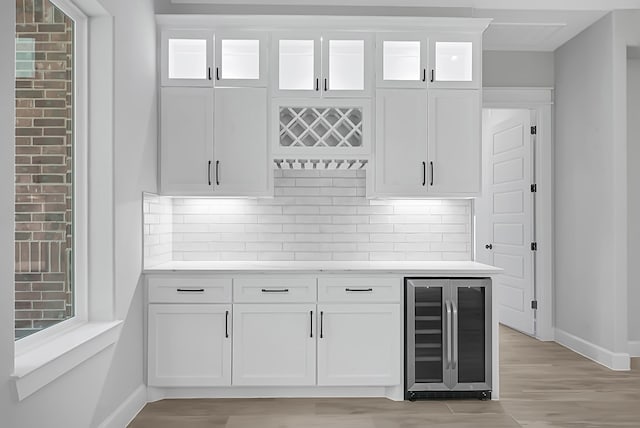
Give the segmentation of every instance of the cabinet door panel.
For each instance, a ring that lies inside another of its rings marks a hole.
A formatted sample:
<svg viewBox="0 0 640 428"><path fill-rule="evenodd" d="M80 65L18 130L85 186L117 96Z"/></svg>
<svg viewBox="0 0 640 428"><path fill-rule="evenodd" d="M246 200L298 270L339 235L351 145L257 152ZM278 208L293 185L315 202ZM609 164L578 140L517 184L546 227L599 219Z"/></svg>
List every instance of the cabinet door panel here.
<svg viewBox="0 0 640 428"><path fill-rule="evenodd" d="M414 33L387 33L378 35L376 43L376 80L377 87L398 88L426 88L427 74L427 40L422 34Z"/></svg>
<svg viewBox="0 0 640 428"><path fill-rule="evenodd" d="M267 36L261 33L242 33L225 32L216 34L216 64L215 77L216 87L266 87L266 76L267 72L266 61L266 52Z"/></svg>
<svg viewBox="0 0 640 428"><path fill-rule="evenodd" d="M376 193L383 195L388 194L395 196L424 196L426 189L424 184L426 171L423 164L427 159L427 98L424 91L405 89L386 89L377 91L376 126L376 157L375 161L376 179Z"/></svg>
<svg viewBox="0 0 640 428"><path fill-rule="evenodd" d="M480 170L481 166L481 132L480 123L481 111L479 90L429 90L429 155L428 188L429 192L443 194L476 194L480 192L481 182Z"/></svg>
<svg viewBox="0 0 640 428"><path fill-rule="evenodd" d="M212 189L208 180L209 162L213 160L213 89L197 88L172 88L161 88L161 159L160 172L162 193L167 194L193 195L200 194L212 194Z"/></svg>
<svg viewBox="0 0 640 428"><path fill-rule="evenodd" d="M395 385L400 383L400 350L401 336L399 304L326 304L318 306L322 333L318 338L318 385Z"/></svg>
<svg viewBox="0 0 640 428"><path fill-rule="evenodd" d="M234 324L233 347L234 362L233 369L233 385L315 385L315 364L316 344L311 322L316 304L235 304L234 309Z"/></svg>
<svg viewBox="0 0 640 428"><path fill-rule="evenodd" d="M372 39L369 34L327 33L323 35L322 46L323 53L322 60L323 71L322 76L322 90L323 96L332 97L367 97L371 95L373 61L372 60Z"/></svg>
<svg viewBox="0 0 640 428"><path fill-rule="evenodd" d="M215 162L213 166L213 180L215 184L214 195L247 196L264 195L268 194L270 187L270 172L268 158L267 127L267 88L216 88L215 115Z"/></svg>
<svg viewBox="0 0 640 428"><path fill-rule="evenodd" d="M320 87L321 61L321 46L319 34L273 34L273 90L275 95L283 95L294 96L298 95L318 97L321 93Z"/></svg>
<svg viewBox="0 0 640 428"><path fill-rule="evenodd" d="M211 74L213 46L213 32L204 30L164 30L161 35L161 86L194 86L211 87L213 82Z"/></svg>
<svg viewBox="0 0 640 428"><path fill-rule="evenodd" d="M473 385L488 389L491 382L491 360L490 356L491 336L491 324L489 284L488 280L451 280L451 293L454 311L453 324L453 363L452 368L453 378L457 383L458 389L464 389L466 385Z"/></svg>
<svg viewBox="0 0 640 428"><path fill-rule="evenodd" d="M229 334L229 328L231 305L171 304L149 304L148 347L149 352L148 381L150 386L215 386L231 384L231 340Z"/></svg>
<svg viewBox="0 0 640 428"><path fill-rule="evenodd" d="M431 72L429 79L429 88L480 88L481 54L480 37L473 35L458 35L449 34L445 35L435 35L430 38L430 62Z"/></svg>

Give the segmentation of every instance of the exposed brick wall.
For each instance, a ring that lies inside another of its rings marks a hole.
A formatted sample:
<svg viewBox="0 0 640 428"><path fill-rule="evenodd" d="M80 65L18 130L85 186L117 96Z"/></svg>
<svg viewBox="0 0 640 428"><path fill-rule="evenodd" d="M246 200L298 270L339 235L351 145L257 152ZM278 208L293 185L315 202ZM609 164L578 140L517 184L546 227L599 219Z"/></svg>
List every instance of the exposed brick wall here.
<svg viewBox="0 0 640 428"><path fill-rule="evenodd" d="M73 54L73 22L47 0L16 0L16 40L17 57L15 142L16 146L15 245L15 325L16 339L66 319L73 314L71 285L67 282L67 249L71 248L72 160L72 115L73 83L72 78Z"/></svg>

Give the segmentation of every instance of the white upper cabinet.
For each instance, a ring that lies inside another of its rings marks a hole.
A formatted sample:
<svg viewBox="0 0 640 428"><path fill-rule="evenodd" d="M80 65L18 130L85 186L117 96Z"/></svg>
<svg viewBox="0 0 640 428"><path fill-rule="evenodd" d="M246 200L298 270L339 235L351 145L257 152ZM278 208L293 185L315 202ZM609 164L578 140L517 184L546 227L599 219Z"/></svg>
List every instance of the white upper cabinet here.
<svg viewBox="0 0 640 428"><path fill-rule="evenodd" d="M161 121L160 172L161 193L169 195L221 196L269 196L272 192L272 176L269 168L267 134L267 114L268 108L266 88L161 88Z"/></svg>
<svg viewBox="0 0 640 428"><path fill-rule="evenodd" d="M480 78L481 74L480 59L480 36L472 35L443 35L431 37L429 49L430 55L429 63L431 68L429 78L429 87L434 88L481 88Z"/></svg>
<svg viewBox="0 0 640 428"><path fill-rule="evenodd" d="M297 34L292 36L274 35L273 40L273 51L275 55L272 69L274 93L295 95L320 96L320 80L321 62L320 57L321 53L320 36Z"/></svg>
<svg viewBox="0 0 640 428"><path fill-rule="evenodd" d="M432 193L454 195L461 193L466 194L479 194L481 185L481 103L479 90L429 90L428 101L429 118L428 129L428 191Z"/></svg>
<svg viewBox="0 0 640 428"><path fill-rule="evenodd" d="M322 89L324 96L337 97L353 97L370 96L371 92L371 37L367 35L336 33L324 33L322 40L322 73L323 77Z"/></svg>
<svg viewBox="0 0 640 428"><path fill-rule="evenodd" d="M427 152L427 98L425 92L408 89L378 89L376 95L376 134L375 183L376 193L382 196L406 196L421 195L425 192Z"/></svg>
<svg viewBox="0 0 640 428"><path fill-rule="evenodd" d="M160 126L160 182L161 190L164 194L181 195L194 195L211 193L214 127L213 119L214 99L214 88L196 88L164 87L160 93L160 107L161 111Z"/></svg>
<svg viewBox="0 0 640 428"><path fill-rule="evenodd" d="M272 44L274 54L272 74L273 93L277 96L332 97L354 97L371 96L371 67L370 63L371 41L369 35L336 33L316 34L288 33L274 35Z"/></svg>
<svg viewBox="0 0 640 428"><path fill-rule="evenodd" d="M477 197L480 191L481 143L480 117L481 113L480 94L478 90L453 90L437 89L425 91L406 89L378 89L376 97L376 132L375 195L381 197Z"/></svg>
<svg viewBox="0 0 640 428"><path fill-rule="evenodd" d="M377 35L376 48L376 83L378 87L399 88L425 88L427 77L427 39L422 35L415 33L386 33Z"/></svg>
<svg viewBox="0 0 640 428"><path fill-rule="evenodd" d="M239 87L246 86L263 87L267 85L267 35L260 33L232 33L216 32L215 39L215 87Z"/></svg>
<svg viewBox="0 0 640 428"><path fill-rule="evenodd" d="M188 30L164 30L161 36L161 86L195 86L212 87L213 50L213 31Z"/></svg>

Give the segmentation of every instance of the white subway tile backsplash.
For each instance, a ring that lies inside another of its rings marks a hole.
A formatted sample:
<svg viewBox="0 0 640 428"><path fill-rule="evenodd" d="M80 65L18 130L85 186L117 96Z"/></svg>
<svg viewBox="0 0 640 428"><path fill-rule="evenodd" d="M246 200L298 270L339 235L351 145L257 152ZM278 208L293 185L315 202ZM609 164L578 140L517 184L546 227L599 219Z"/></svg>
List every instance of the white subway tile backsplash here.
<svg viewBox="0 0 640 428"><path fill-rule="evenodd" d="M370 200L365 198L365 170L275 170L275 197L271 199L225 199L177 197L173 198L146 194L143 205L145 223L144 227L145 267L171 260L280 260L284 261L303 260L352 260L391 261L414 260L471 260L471 202L467 200Z"/></svg>

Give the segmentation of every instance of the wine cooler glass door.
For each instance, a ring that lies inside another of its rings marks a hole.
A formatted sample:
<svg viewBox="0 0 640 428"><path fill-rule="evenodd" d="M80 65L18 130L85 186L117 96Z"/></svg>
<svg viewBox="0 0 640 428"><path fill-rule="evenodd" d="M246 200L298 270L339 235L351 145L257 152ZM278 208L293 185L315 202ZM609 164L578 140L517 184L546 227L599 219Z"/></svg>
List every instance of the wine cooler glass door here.
<svg viewBox="0 0 640 428"><path fill-rule="evenodd" d="M429 391L448 390L450 385L449 372L446 366L448 352L446 336L446 316L452 317L450 306L444 304L446 288L435 280L407 280L407 303L406 334L407 382L406 387L407 391Z"/></svg>

